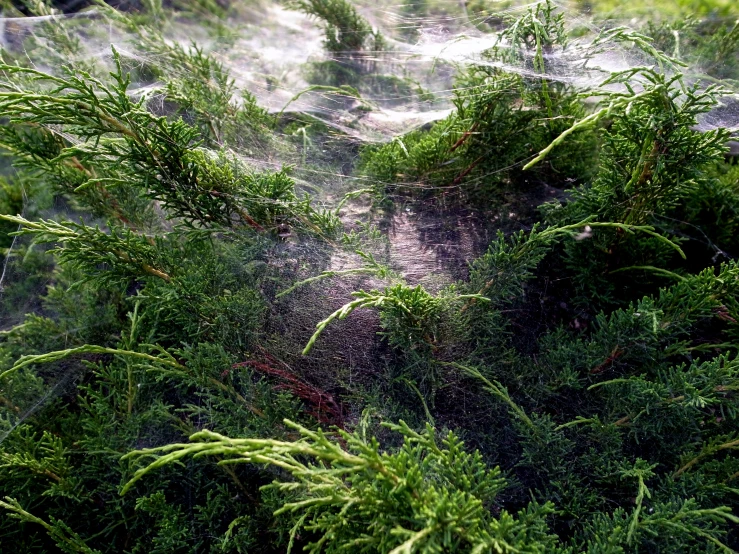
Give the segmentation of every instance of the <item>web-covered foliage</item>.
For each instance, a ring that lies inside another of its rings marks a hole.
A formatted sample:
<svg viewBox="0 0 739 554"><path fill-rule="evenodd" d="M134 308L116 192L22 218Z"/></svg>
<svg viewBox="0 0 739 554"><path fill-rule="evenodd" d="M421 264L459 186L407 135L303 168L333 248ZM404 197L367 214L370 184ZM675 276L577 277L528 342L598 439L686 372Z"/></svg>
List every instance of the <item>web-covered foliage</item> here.
<svg viewBox="0 0 739 554"><path fill-rule="evenodd" d="M642 23L639 31L615 25L586 33L579 18L549 1L499 12L472 3L457 17L442 3L414 1L389 11L339 0L313 0L269 7L262 21L243 4L145 2L134 10L97 6L72 18L43 1L4 6L5 14L29 27L5 43L0 71L0 144L7 159L0 183L1 309L0 380L0 549L21 552L262 552L519 553L732 552L738 549L739 395L739 172L732 156L737 67L720 59L737 53L736 27L721 18ZM328 58L264 75L264 59L239 65L233 59L272 33L273 16L313 38ZM485 46L477 58L448 64L442 52L467 37L448 41L425 76L415 53L437 23L456 21ZM376 123L420 103L429 123L408 132L389 132ZM107 54L89 55L99 39ZM441 89L454 83L446 105ZM421 87L438 88L430 100Z"/></svg>
<svg viewBox="0 0 739 554"><path fill-rule="evenodd" d="M546 179L546 175L523 175L514 169L544 147L585 113L574 88L549 76L558 57L568 47L562 14L556 14L552 3L541 3L525 16L512 22L499 36L497 45L483 52L481 61L461 70L455 81L452 101L453 111L447 118L434 124L428 132L416 131L377 148L370 148L363 155L363 169L368 176L387 185L378 187L379 195L396 190L430 196L461 196L468 201L485 202L493 195L509 188L524 187L531 179ZM588 163L593 161L596 140L592 135L576 139L547 166L562 178L582 181L588 174Z"/></svg>

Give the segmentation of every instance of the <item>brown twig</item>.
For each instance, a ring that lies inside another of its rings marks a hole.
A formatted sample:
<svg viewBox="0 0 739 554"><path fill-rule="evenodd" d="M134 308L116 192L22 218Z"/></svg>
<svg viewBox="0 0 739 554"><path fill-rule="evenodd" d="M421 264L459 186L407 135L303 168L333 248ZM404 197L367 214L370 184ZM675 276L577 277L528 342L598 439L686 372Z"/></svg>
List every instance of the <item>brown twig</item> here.
<svg viewBox="0 0 739 554"><path fill-rule="evenodd" d="M474 161L463 171L455 178L453 182L453 186L459 185L464 178L481 162L485 159L486 155L484 155L479 157Z"/></svg>
<svg viewBox="0 0 739 554"><path fill-rule="evenodd" d="M304 381L289 370L276 368L273 364L277 361L266 353L267 363L254 360L248 360L232 365L234 369L242 367L249 367L261 373L275 377L283 381L274 388L278 390L286 390L305 401L313 409L308 413L321 423L333 425L343 430L343 407L335 401L332 395Z"/></svg>
<svg viewBox="0 0 739 554"><path fill-rule="evenodd" d="M469 137L474 133L478 126L479 122L475 122L469 130L463 133L463 134L455 143L450 149L451 152L453 152L458 148L464 144Z"/></svg>
<svg viewBox="0 0 739 554"><path fill-rule="evenodd" d="M589 373L592 374L596 374L600 373L605 370L607 365L611 364L625 353L622 349L621 351L617 345L606 360L597 366L591 369Z"/></svg>

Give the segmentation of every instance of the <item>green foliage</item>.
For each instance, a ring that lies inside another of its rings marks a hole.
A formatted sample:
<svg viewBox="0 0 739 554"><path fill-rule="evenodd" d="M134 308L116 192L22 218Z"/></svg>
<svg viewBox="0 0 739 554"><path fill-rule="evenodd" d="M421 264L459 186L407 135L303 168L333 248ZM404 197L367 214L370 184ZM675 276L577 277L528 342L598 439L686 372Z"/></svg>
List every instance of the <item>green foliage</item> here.
<svg viewBox="0 0 739 554"><path fill-rule="evenodd" d="M46 59L52 65L60 65L66 63L71 59L81 58L84 51L83 42L72 27L65 25L59 24L64 15L61 10L55 8L54 3L48 0L22 0L13 4L10 10L11 14L17 10L19 4L26 9L29 15L38 17L40 23L23 43L28 52ZM81 68L91 72L95 72L96 66L95 60L86 60L80 63Z"/></svg>
<svg viewBox="0 0 739 554"><path fill-rule="evenodd" d="M729 134L721 129L702 133L692 129L699 115L706 112L716 105L716 96L721 93L714 86L702 91L695 86L686 90L677 76L671 78L649 71L642 74L646 80L644 91L615 100L622 105L616 113L612 104L608 108L612 120L600 158L599 174L589 186L577 190L569 209L582 211L572 216L597 214L604 219L638 225L647 223L653 215L664 213L685 195L685 190L695 185L695 181L704 167L720 157Z"/></svg>
<svg viewBox="0 0 739 554"><path fill-rule="evenodd" d="M159 202L171 215L192 226L231 226L239 223L259 229L274 223L273 216L290 214L292 206L312 230L319 230L309 219L321 219L321 214L313 211L308 200L299 201L294 194L291 181L282 173L254 174L234 158L227 160L225 153L220 153L217 162L197 147L197 130L181 121L154 115L145 109L144 99L133 101L127 91L131 78L123 75L118 54L114 51L116 69L110 86L86 73L77 74L69 68L65 77L57 77L32 69L9 65L0 66L7 76L30 82L25 86L9 79L0 93L0 107L15 124L64 126L82 142L62 149L53 160L58 163L72 160L85 175L74 191L101 185L134 184L148 197ZM104 176L83 167L99 163L102 157ZM7 145L28 154L28 149L22 140ZM257 205L260 213L253 216L246 210ZM36 87L51 87L37 92Z"/></svg>
<svg viewBox="0 0 739 554"><path fill-rule="evenodd" d="M255 98L247 92L242 92L237 96L234 82L222 64L194 44L187 50L177 45L155 51L169 65L165 74L161 65L156 66L166 80L165 94L168 100L176 102L181 112L191 116L197 124L202 136L208 137L214 144L226 144L249 150L258 150L259 143L266 141L266 127L269 121L266 111L257 106ZM162 39L144 41L143 45L148 51L150 46L167 45Z"/></svg>
<svg viewBox="0 0 739 554"><path fill-rule="evenodd" d="M387 46L381 33L372 27L368 21L359 14L351 2L344 0L290 0L287 5L321 21L324 28L324 47L332 58L328 61L315 63L310 70L310 80L320 85L339 86L357 83L361 75L372 72L375 67L375 59Z"/></svg>
<svg viewBox="0 0 739 554"><path fill-rule="evenodd" d="M364 50L377 51L381 50L383 42L382 36L370 26L368 22L358 14L354 6L346 0L298 0L291 4L292 8L303 12L322 21L325 26L325 35L324 46L331 54L336 55L360 56Z"/></svg>
<svg viewBox="0 0 739 554"><path fill-rule="evenodd" d="M17 213L23 212L23 190L17 183L9 182L5 178L0 181L0 214ZM0 229L0 248L8 249L14 241L12 234L18 227L11 222L4 220ZM3 254L4 259L6 254Z"/></svg>
<svg viewBox="0 0 739 554"><path fill-rule="evenodd" d="M636 73L643 77L643 90L636 92L628 85L625 93L605 93L604 100L607 105L573 126L591 125L598 119L610 117L609 127L606 131L597 174L593 181L574 190L570 200L563 206L557 204L545 206L545 219L554 224L570 223L594 214L605 220L637 225L658 224L669 233L671 229L660 218L667 215L697 189L706 178L705 173L721 156L728 134L721 129L704 132L694 130L698 117L716 105L721 89L712 86L702 89L685 85L680 74L668 77L651 69L638 69L611 76L606 82L618 82ZM626 235L614 230L595 230L588 239L566 247L567 265L574 271L577 284L590 300L596 299L599 307L621 301L615 290L624 288L619 281L623 272L646 271L646 278L634 286L636 295L654 291L654 282L650 274L662 279L679 269L672 252L652 239ZM567 131L551 144L566 140ZM529 166L548 153L547 148Z"/></svg>
<svg viewBox="0 0 739 554"><path fill-rule="evenodd" d="M231 146L253 153L260 152L269 141L267 130L270 120L265 110L257 105L254 96L247 91L236 89L235 83L226 67L212 55L194 43L186 47L176 42L167 41L161 30L150 22L142 23L133 15L123 13L104 4L99 8L111 22L121 24L135 36L135 45L145 56L145 68L136 68L138 72L146 71L165 83L156 90L163 94L168 102L176 105L176 112L196 126L202 136L210 146Z"/></svg>
<svg viewBox="0 0 739 554"><path fill-rule="evenodd" d="M332 321L344 319L357 309L374 307L379 309L383 326L391 344L396 347L415 349L425 344L426 347L431 346L436 342L436 334L444 308L445 301L455 301L467 299L488 300L479 294L455 295L447 299L431 295L422 286L410 287L403 284L399 284L381 291L360 291L352 293L357 299L344 305L316 325L316 330L303 350L304 355L309 353L319 336Z"/></svg>
<svg viewBox="0 0 739 554"><path fill-rule="evenodd" d="M23 478L24 474L34 474L43 476L54 482L54 488L47 491L52 494L60 494L61 490L71 495L75 485L66 481L71 468L67 450L59 437L55 437L45 430L41 436L36 436L30 428L24 426L18 432L14 433L0 459L0 465L7 470L7 474L10 479L18 479Z"/></svg>
<svg viewBox="0 0 739 554"><path fill-rule="evenodd" d="M89 182L98 169L83 165L75 155L69 158L60 158L69 143L57 134L41 127L33 126L7 125L0 128L0 144L6 149L14 154L13 164L21 176L31 183L43 179L46 185L46 194L68 194L72 203L80 208L89 210L97 217L114 219L131 225L148 226L152 219L151 210L141 192L119 177L115 187L107 187L101 182ZM22 213L23 209L4 209L5 214L14 215ZM41 190L32 195L38 204Z"/></svg>
<svg viewBox="0 0 739 554"><path fill-rule="evenodd" d="M676 21L670 21L658 25L652 22L647 23L645 32L654 39L655 46L665 52L671 53L675 58L683 60L698 68L702 72L711 77L736 84L739 77L739 66L736 61L736 57L739 52L739 25L734 21L728 23L718 18L710 18L703 20L686 18Z"/></svg>
<svg viewBox="0 0 739 554"><path fill-rule="evenodd" d="M82 539L63 522L58 520L53 520L49 523L31 514L22 508L16 500L7 497L6 501L0 501L0 507L10 512L10 517L24 522L35 523L41 525L55 542L58 548L69 554L79 553L86 554L100 554L100 551L91 549L86 545Z"/></svg>
<svg viewBox="0 0 739 554"><path fill-rule="evenodd" d="M232 439L207 431L191 436L192 444L179 444L152 450L136 452L131 455L158 454L156 460L136 473L123 490L124 493L149 472L187 456L217 456L225 458L221 463L260 463L278 466L297 480L269 485L296 498L279 509L276 514L295 513L296 522L291 531L289 551L296 536L303 530L316 534L318 539L306 545L308 552L338 552L350 546L360 552L427 552L468 550L472 552L542 552L545 545L551 542L545 519L552 509L550 505L531 504L515 516L503 510L495 520L486 509L506 486L499 469L488 469L478 453L467 454L461 441L451 433L438 442L430 425L420 434L403 423L387 427L403 436L403 446L395 453L382 452L376 440L367 441L361 434L340 433L347 447L340 447L321 431L314 432L291 422L285 422L302 434L300 442L286 442L267 440Z"/></svg>
<svg viewBox="0 0 739 554"><path fill-rule="evenodd" d="M689 237L696 242L708 242L710 256L722 256L722 252L728 252L730 256L737 251L737 223L739 219L738 205L739 195L739 166L722 163L716 163L713 168L706 168L703 179L698 180L695 187L688 191L686 200L669 212L668 216L675 222L686 222L683 224L677 223L677 232Z"/></svg>
<svg viewBox="0 0 739 554"><path fill-rule="evenodd" d="M567 43L562 14L555 14L552 3L541 3L528 10L525 15L512 21L498 39L498 45L484 53L484 64L475 64L459 74L456 80L453 99L454 113L427 132L415 131L378 148L369 148L364 152L362 164L366 174L404 192L424 194L427 188L434 194L458 195L481 206L511 185L525 187L530 178L519 173L518 166L534 152L549 143L583 113L574 90L547 77L548 67L547 56L566 48ZM550 170L574 180L580 180L586 175L588 163L592 158L592 140L586 137L575 144L581 162L576 162L565 152L549 165ZM521 66L521 73L501 69L500 65Z"/></svg>
<svg viewBox="0 0 739 554"><path fill-rule="evenodd" d="M65 18L34 1L34 31L8 46L0 66L0 142L13 168L1 166L0 215L2 248L0 360L0 507L0 549L21 552L255 552L532 553L731 552L737 549L739 266L735 260L739 222L739 173L725 156L727 130L699 130L732 107L722 89L697 72L731 85L735 44L735 27L711 20L648 27L647 35L616 25L574 41L562 13L549 1L494 16L487 5L466 6L488 18L484 30L502 28L494 45L477 62L457 68L449 117L380 145L368 144L361 129L401 96L427 101L415 87L420 63L391 76L372 74L380 36L349 2L304 2L290 5L324 22L327 78L294 95L323 94L360 105L354 121L285 111L273 118L229 74L233 52L220 53L244 30L241 13L205 0L172 10L170 3L146 2L141 11L123 14L103 5L83 18ZM91 16L130 40L109 59L85 54L97 30L76 28ZM405 11L451 18L446 8L431 1L406 3ZM643 64L614 72L595 65L613 58L612 49ZM180 39L202 17L209 47ZM452 68L439 63L425 85L443 83ZM399 210L382 212L365 201L367 194ZM562 66L588 78L569 80ZM255 83L250 66L237 77ZM266 74L270 86L290 79Z"/></svg>
<svg viewBox="0 0 739 554"><path fill-rule="evenodd" d="M580 240L582 236L577 231L584 229L587 234L594 229L612 229L631 235L642 232L676 251L684 258L684 254L679 246L654 232L654 228L649 226L638 226L616 223L603 223L590 221L586 219L581 222L561 227L551 227L539 232L536 226L527 235L522 231L507 240L500 232L497 241L492 243L485 254L471 263L470 286L480 294L489 294L496 304L504 304L522 294L524 283L534 276L533 271L560 237L567 236Z"/></svg>
<svg viewBox="0 0 739 554"><path fill-rule="evenodd" d="M171 277L165 272L156 268L157 249L153 240L135 234L128 229L117 230L114 226L110 228L110 233L104 233L98 228L91 228L83 224L67 223L59 223L50 220L46 221L31 222L19 216L0 215L1 220L19 225L20 230L13 235L34 234L34 243L57 242L65 245L57 251L51 249L50 253L59 252L59 259L62 263L69 262L71 267L83 271L87 279L93 278L100 264L108 264L108 278L111 273L127 277L148 274L170 281Z"/></svg>

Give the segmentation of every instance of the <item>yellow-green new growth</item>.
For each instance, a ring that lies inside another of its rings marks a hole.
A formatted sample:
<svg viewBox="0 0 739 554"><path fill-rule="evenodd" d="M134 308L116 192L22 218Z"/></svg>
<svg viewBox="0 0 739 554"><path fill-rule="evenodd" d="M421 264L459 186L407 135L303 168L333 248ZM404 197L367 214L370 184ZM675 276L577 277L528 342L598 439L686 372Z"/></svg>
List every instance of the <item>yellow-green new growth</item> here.
<svg viewBox="0 0 739 554"><path fill-rule="evenodd" d="M285 424L302 435L298 441L284 441L265 439L234 439L206 430L192 434L190 442L132 452L123 458L156 457L148 465L138 470L120 492L124 495L151 472L187 457L216 456L221 464L262 464L279 468L291 476L291 480L278 480L268 487L291 495L291 499L274 513L293 516L295 523L290 533L290 550L297 535L304 530L315 532L316 540L304 548L311 553L335 553L357 548L379 552L431 554L437 552L540 552L543 546L551 542L544 518L553 511L551 506L532 503L515 517L503 510L496 519L486 507L506 485L498 468L488 469L477 452L470 454L452 432L439 441L434 428L429 425L419 433L404 423L383 425L402 436L403 446L395 452L381 451L377 440L366 441L359 433L338 432L341 443L320 430L313 431L286 419Z"/></svg>

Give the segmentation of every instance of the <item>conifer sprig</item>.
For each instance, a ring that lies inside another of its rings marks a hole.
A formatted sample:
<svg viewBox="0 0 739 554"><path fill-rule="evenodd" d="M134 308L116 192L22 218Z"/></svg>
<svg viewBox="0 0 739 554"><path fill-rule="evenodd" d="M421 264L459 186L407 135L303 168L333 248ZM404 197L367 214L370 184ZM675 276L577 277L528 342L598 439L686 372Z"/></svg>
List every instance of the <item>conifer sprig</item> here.
<svg viewBox="0 0 739 554"><path fill-rule="evenodd" d="M54 161L65 162L69 160L110 171L110 177L88 175L74 190L125 181L140 188L146 196L157 201L174 216L190 225L232 227L240 222L258 230L276 227L279 217L320 234L323 227L337 225L336 218L313 209L307 199L298 199L294 191L294 182L283 172L256 172L223 151L212 157L199 148L198 131L182 121L154 115L146 109L145 98L134 101L128 91L131 78L123 73L120 56L113 50L116 71L111 73L112 85L83 72L77 73L68 68L62 78L29 68L0 63L0 69L8 78L0 84L0 109L17 125L61 126L81 141L63 149ZM23 76L20 83L12 79Z"/></svg>
<svg viewBox="0 0 739 554"><path fill-rule="evenodd" d="M128 229L111 226L106 234L98 228L72 222L61 223L51 220L30 221L20 216L0 215L0 220L18 224L21 228L14 235L32 235L35 243L55 242L62 245L51 251L58 255L59 260L82 270L83 280L99 279L101 274L100 265L105 264L104 273L128 277L154 276L168 282L172 279L168 271L158 268L159 260L155 239L139 235Z"/></svg>
<svg viewBox="0 0 739 554"><path fill-rule="evenodd" d="M507 238L499 232L497 240L490 245L486 253L471 263L469 288L478 294L487 296L492 300L493 305L507 303L520 296L525 282L534 276L534 270L551 249L556 242L566 237L583 240L590 237L593 229L615 229L630 235L642 233L655 238L672 248L684 259L685 255L679 245L656 232L654 227L645 225L637 226L614 222L596 222L589 218L578 223L561 226L554 226L541 230L536 226L527 234L522 231Z"/></svg>
<svg viewBox="0 0 739 554"><path fill-rule="evenodd" d="M0 379L7 377L32 364L50 363L62 359L81 354L102 354L131 357L162 365L172 369L182 370L186 367L176 361L174 357L162 348L154 345L140 345L160 352L156 356L142 352L105 347L94 345L82 345L82 346L59 351L52 352L36 355L27 355L20 357L11 368L0 373Z"/></svg>
<svg viewBox="0 0 739 554"><path fill-rule="evenodd" d="M55 76L30 68L1 64L0 69L7 77L0 85L0 109L16 124L29 124L45 126L62 126L71 134L79 137L81 142L64 149L57 159L75 158L84 163L125 168L132 181L139 184L151 198L161 201L165 207L187 220L207 224L217 213L224 222L222 200L207 190L197 185L197 165L188 156L197 145L197 131L181 121L170 122L164 117L157 117L147 110L143 98L135 102L128 93L130 78L123 73L120 57L114 48L113 53L116 71L111 74L111 85L83 72L77 73L68 67L62 76Z"/></svg>
<svg viewBox="0 0 739 554"><path fill-rule="evenodd" d="M387 287L383 292L374 290L369 292L361 290L352 293L357 299L346 304L321 321L316 326L316 330L307 343L302 353L306 355L310 352L318 338L332 321L344 319L354 311L363 308L378 308L382 316L393 321L393 325L412 336L411 343L415 340L432 344L434 331L444 305L452 301L473 299L480 301L490 301L480 294L459 294L448 298L432 296L420 285L413 288L401 283L391 287Z"/></svg>
<svg viewBox="0 0 739 554"><path fill-rule="evenodd" d="M296 522L291 532L291 543L302 529L317 533L317 540L306 547L309 552L339 552L347 547L398 554L417 552L429 553L441 551L500 552L529 551L552 540L542 519L551 512L552 506L531 504L515 517L503 510L496 520L485 508L506 485L498 469L486 469L479 453L466 453L462 444L451 432L439 442L431 425L419 433L401 421L398 425L383 424L403 438L403 445L396 453L382 452L376 439L366 443L360 435L338 431L347 447L342 447L321 431L312 431L289 421L284 423L300 433L302 439L292 442L263 439L232 439L210 431L202 431L190 436L192 442L133 452L125 457L156 456L155 460L136 472L122 490L123 495L149 473L186 457L218 456L221 464L244 463L264 464L280 468L292 476L295 481L277 481L270 486L295 498L277 510L276 514L295 513Z"/></svg>
<svg viewBox="0 0 739 554"><path fill-rule="evenodd" d="M717 102L717 98L729 92L718 85L710 85L702 90L698 84L688 87L684 86L682 73L670 77L649 67L639 67L611 74L597 88L603 92L588 91L587 97L602 97L601 102L604 106L574 124L556 138L533 159L523 166L523 170L528 170L546 157L556 147L562 144L568 136L580 130L592 127L605 118L615 114L630 114L632 110L636 112L645 107L658 107L654 114L661 113L662 117L671 119L668 124L679 130L688 131L684 126L683 121L695 120L696 115L706 111ZM710 149L721 147L721 143L726 140L726 133L721 131L706 133L702 150L709 156L715 156ZM608 85L620 84L625 86L626 91L608 90ZM637 92L631 84L638 76L643 90ZM654 159L659 152L659 143L654 143L655 152L650 155ZM634 179L644 178L646 173L636 173Z"/></svg>
<svg viewBox="0 0 739 554"><path fill-rule="evenodd" d="M0 499L0 507L9 512L10 517L25 522L41 525L56 542L59 547L69 554L75 553L84 554L102 554L99 550L93 549L88 546L81 537L62 521L54 520L50 523L32 514L23 508L16 499L5 497L4 501Z"/></svg>

